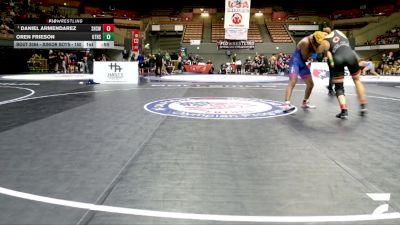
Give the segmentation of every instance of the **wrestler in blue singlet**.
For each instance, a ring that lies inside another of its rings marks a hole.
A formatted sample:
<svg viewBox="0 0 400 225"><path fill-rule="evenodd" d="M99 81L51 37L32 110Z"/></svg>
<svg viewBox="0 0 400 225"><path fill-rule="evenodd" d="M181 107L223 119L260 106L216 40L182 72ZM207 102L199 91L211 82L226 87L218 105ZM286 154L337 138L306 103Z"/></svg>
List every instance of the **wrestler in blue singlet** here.
<svg viewBox="0 0 400 225"><path fill-rule="evenodd" d="M289 75L290 77L295 76L300 76L303 80L306 78L311 76L311 74L310 70L307 66L302 56L301 51L298 47L294 52L291 59L289 63Z"/></svg>

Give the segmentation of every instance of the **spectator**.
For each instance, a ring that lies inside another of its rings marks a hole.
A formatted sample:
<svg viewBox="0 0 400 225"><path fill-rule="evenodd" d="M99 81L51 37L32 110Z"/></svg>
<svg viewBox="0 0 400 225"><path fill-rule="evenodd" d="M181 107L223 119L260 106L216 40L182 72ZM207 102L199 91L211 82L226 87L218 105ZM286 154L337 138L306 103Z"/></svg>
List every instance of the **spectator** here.
<svg viewBox="0 0 400 225"><path fill-rule="evenodd" d="M129 57L129 51L126 49L124 49L122 53L122 58L123 56L124 61L128 61Z"/></svg>
<svg viewBox="0 0 400 225"><path fill-rule="evenodd" d="M162 72L163 60L163 56L160 51L159 51L157 55L156 56L156 72L155 70L156 76L160 76L161 78Z"/></svg>
<svg viewBox="0 0 400 225"><path fill-rule="evenodd" d="M143 54L139 53L137 60L138 60L138 63L140 75L143 75L144 73L144 63L145 59Z"/></svg>
<svg viewBox="0 0 400 225"><path fill-rule="evenodd" d="M239 59L235 62L236 66L236 72L237 74L241 74L242 63L241 59Z"/></svg>

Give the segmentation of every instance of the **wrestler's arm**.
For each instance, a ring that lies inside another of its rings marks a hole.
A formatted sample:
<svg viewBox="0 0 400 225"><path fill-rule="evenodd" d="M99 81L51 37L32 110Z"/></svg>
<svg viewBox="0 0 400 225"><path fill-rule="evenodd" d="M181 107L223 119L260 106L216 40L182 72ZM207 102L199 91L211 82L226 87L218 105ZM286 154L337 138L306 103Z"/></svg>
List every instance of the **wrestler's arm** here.
<svg viewBox="0 0 400 225"><path fill-rule="evenodd" d="M317 53L322 54L328 58L328 61L331 67L335 66L334 65L334 62L332 53L329 51L330 45L328 41L324 40L325 41L322 41L320 45L319 45L317 49Z"/></svg>
<svg viewBox="0 0 400 225"><path fill-rule="evenodd" d="M316 50L317 53L319 54L323 53L326 57L326 54L329 50L330 46L329 42L325 40L323 40Z"/></svg>
<svg viewBox="0 0 400 225"><path fill-rule="evenodd" d="M335 67L334 66L334 62L332 53L329 51L327 51L326 56L328 57L328 61L330 64L331 68Z"/></svg>

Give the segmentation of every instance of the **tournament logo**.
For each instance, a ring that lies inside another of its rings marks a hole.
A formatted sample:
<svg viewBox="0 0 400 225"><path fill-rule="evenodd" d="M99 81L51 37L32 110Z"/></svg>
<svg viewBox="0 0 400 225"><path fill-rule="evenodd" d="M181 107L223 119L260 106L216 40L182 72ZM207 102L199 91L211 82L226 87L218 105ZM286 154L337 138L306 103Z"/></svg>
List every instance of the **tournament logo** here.
<svg viewBox="0 0 400 225"><path fill-rule="evenodd" d="M282 109L284 104L285 103L263 99L249 98L221 97L194 97L192 98L177 98L160 100L148 103L144 107L146 111L162 115L180 117L200 119L260 119L288 115L297 111L297 108L288 113L283 113Z"/></svg>
<svg viewBox="0 0 400 225"><path fill-rule="evenodd" d="M324 69L313 69L312 73L314 77L322 79L329 78L330 74L328 73L330 72Z"/></svg>
<svg viewBox="0 0 400 225"><path fill-rule="evenodd" d="M240 24L242 20L243 19L241 14L237 13L236 13L232 15L232 22L235 24Z"/></svg>

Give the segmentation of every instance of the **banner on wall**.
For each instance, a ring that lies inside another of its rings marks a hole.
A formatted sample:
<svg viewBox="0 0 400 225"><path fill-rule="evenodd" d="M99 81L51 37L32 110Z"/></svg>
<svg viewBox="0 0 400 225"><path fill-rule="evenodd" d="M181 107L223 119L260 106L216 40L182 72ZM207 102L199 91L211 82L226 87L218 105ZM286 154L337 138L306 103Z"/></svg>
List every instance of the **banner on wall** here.
<svg viewBox="0 0 400 225"><path fill-rule="evenodd" d="M250 0L225 0L225 10L224 27L225 29L240 28L244 28L249 29L250 15Z"/></svg>
<svg viewBox="0 0 400 225"><path fill-rule="evenodd" d="M225 35L225 39L232 40L247 40L247 33L249 28L250 16L251 9L250 8L250 0L225 0L225 16L224 21Z"/></svg>
<svg viewBox="0 0 400 225"><path fill-rule="evenodd" d="M255 42L253 41L239 41L241 40L236 41L224 40L225 41L221 41L217 42L217 46L219 50L224 49L254 49L255 47Z"/></svg>
<svg viewBox="0 0 400 225"><path fill-rule="evenodd" d="M140 30L138 29L133 29L132 32L132 46L131 48L133 52L137 54L139 51L139 46L140 34Z"/></svg>
<svg viewBox="0 0 400 225"><path fill-rule="evenodd" d="M226 29L225 32L225 39L230 40L247 40L248 38L248 29L244 28L243 29L239 28L237 29Z"/></svg>

